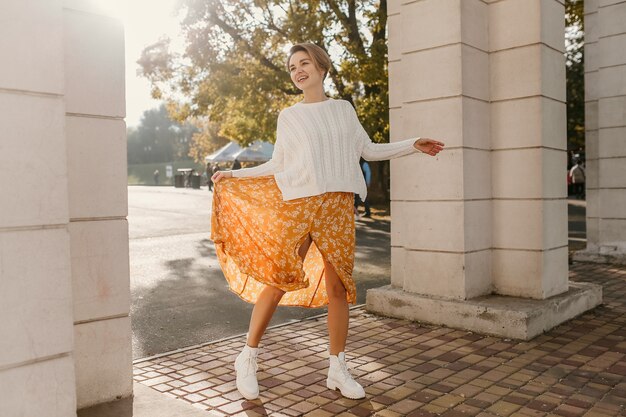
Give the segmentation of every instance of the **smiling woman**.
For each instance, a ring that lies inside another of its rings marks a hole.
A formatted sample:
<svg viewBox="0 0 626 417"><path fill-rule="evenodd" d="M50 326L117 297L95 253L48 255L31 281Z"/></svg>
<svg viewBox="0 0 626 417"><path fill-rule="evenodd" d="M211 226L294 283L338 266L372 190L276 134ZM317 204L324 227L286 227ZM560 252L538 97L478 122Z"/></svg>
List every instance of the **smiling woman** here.
<svg viewBox="0 0 626 417"><path fill-rule="evenodd" d="M259 396L259 387L256 374L259 343L278 305L316 307L328 305L329 367L326 385L331 390L338 389L346 398L357 399L366 397L364 389L349 373L345 358L349 319L348 303L356 303L356 288L352 277L355 245L354 200L357 193L365 201L367 188L359 163L361 157L367 160L385 160L421 152L434 156L443 149L444 143L425 138L411 138L393 143L375 144L363 128L351 103L345 100L327 97L322 83L333 65L325 49L311 43L300 43L290 48L286 64L292 83L303 92L303 100L280 111L277 122L276 142L271 160L257 167L217 172L211 178L215 182L211 232L219 262L231 290L246 301L254 304L245 347L235 360L236 386L244 398L252 400Z"/></svg>

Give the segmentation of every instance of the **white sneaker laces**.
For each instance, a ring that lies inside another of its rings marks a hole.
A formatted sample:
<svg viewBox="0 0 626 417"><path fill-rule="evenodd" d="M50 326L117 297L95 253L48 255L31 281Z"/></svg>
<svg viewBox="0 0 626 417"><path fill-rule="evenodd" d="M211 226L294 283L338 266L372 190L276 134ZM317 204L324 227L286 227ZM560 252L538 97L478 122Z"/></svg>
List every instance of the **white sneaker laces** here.
<svg viewBox="0 0 626 417"><path fill-rule="evenodd" d="M342 374L344 378L344 380L351 380L353 379L347 367L347 366L346 362L342 361L339 361L340 369Z"/></svg>
<svg viewBox="0 0 626 417"><path fill-rule="evenodd" d="M257 372L258 368L255 357L251 355L249 355L243 360L245 360L244 369L244 374L243 376L245 377L249 375L253 375Z"/></svg>

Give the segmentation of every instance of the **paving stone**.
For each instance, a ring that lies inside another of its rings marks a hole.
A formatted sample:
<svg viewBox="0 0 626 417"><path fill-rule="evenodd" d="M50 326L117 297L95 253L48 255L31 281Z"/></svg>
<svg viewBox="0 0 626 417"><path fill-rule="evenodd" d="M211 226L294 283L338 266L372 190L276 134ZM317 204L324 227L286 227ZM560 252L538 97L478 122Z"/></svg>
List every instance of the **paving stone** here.
<svg viewBox="0 0 626 417"><path fill-rule="evenodd" d="M399 413L392 411L388 409L386 409L375 413L374 416L379 417L402 417L403 415Z"/></svg>
<svg viewBox="0 0 626 417"><path fill-rule="evenodd" d="M426 410L424 409L419 409L410 413L407 417L433 417L437 415L437 414L434 413Z"/></svg>
<svg viewBox="0 0 626 417"><path fill-rule="evenodd" d="M290 406L290 409L300 412L302 414L304 414L310 411L319 407L317 404L312 403L305 401L301 401L303 402L298 402Z"/></svg>
<svg viewBox="0 0 626 417"><path fill-rule="evenodd" d="M341 406L332 402L321 407L322 409L333 413L337 413L337 414L346 410L347 409L345 406Z"/></svg>
<svg viewBox="0 0 626 417"><path fill-rule="evenodd" d="M432 404L440 406L446 408L452 408L466 399L462 397L449 394L446 394L430 402Z"/></svg>
<svg viewBox="0 0 626 417"><path fill-rule="evenodd" d="M332 417L333 413L321 409L317 409L304 414L304 417Z"/></svg>
<svg viewBox="0 0 626 417"><path fill-rule="evenodd" d="M404 399L394 403L388 407L389 410L394 411L403 415L407 415L409 412L413 411L422 406L422 403L409 399Z"/></svg>
<svg viewBox="0 0 626 417"><path fill-rule="evenodd" d="M486 410L495 414L503 416L508 416L522 407L516 404L501 400L495 403Z"/></svg>
<svg viewBox="0 0 626 417"><path fill-rule="evenodd" d="M325 319L307 320L268 330L264 340L271 348L260 352L258 377L261 389L261 399L255 402L244 401L235 386L232 362L246 341L244 336L136 363L133 372L135 381L151 386L165 395L184 400L218 415L327 416L443 416L448 417L471 416L603 416L623 414L626 401L626 267L620 266L574 263L570 269L570 280L594 282L604 285L604 305L571 320L530 341L514 341L441 327L412 323L398 319L378 317L359 308L351 310L351 326L348 342L350 348L348 361L352 374L366 387L367 399L350 400L325 387L327 357L326 332Z"/></svg>
<svg viewBox="0 0 626 417"><path fill-rule="evenodd" d="M420 409L436 414L440 414L447 410L445 407L443 407L433 404L428 404L424 406Z"/></svg>
<svg viewBox="0 0 626 417"><path fill-rule="evenodd" d="M463 414L467 416L474 416L479 413L481 409L474 407L471 406L466 403L462 403L457 406L453 409L463 413Z"/></svg>

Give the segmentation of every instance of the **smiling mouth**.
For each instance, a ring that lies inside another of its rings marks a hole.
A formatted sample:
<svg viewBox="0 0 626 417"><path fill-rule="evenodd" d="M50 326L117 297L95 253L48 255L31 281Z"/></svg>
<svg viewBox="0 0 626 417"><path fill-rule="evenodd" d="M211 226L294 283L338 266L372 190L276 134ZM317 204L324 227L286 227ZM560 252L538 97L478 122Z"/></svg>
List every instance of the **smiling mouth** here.
<svg viewBox="0 0 626 417"><path fill-rule="evenodd" d="M308 80L308 76L303 76L299 78L298 77L297 82L299 82L300 83L306 80L307 78Z"/></svg>

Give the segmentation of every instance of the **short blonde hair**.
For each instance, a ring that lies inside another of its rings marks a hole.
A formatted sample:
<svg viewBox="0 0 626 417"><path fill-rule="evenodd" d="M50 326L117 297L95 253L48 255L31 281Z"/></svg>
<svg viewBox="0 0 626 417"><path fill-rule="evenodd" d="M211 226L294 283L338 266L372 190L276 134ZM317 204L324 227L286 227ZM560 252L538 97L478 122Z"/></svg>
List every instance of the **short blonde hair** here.
<svg viewBox="0 0 626 417"><path fill-rule="evenodd" d="M310 56L313 61L315 66L320 69L324 70L324 79L325 79L332 65L332 63L328 54L324 49L317 45L312 43L301 43L294 45L290 48L289 55L287 61L287 68L288 72L290 71L289 64L292 55L299 51L304 51Z"/></svg>

